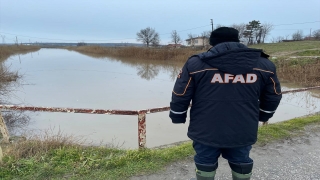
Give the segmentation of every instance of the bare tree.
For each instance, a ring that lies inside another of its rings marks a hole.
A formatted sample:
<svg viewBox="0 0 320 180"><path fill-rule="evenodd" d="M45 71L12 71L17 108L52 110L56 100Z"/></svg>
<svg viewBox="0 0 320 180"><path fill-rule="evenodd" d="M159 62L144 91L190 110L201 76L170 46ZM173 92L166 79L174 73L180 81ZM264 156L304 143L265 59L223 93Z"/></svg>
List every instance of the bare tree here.
<svg viewBox="0 0 320 180"><path fill-rule="evenodd" d="M286 35L285 38L285 40L289 40L288 39L290 35Z"/></svg>
<svg viewBox="0 0 320 180"><path fill-rule="evenodd" d="M298 40L296 41L301 40L303 39L303 31L301 30L296 31L293 35L292 33L292 40Z"/></svg>
<svg viewBox="0 0 320 180"><path fill-rule="evenodd" d="M211 33L211 31L205 31L201 33L202 43L203 41L203 47L207 46L208 44L209 46L209 40Z"/></svg>
<svg viewBox="0 0 320 180"><path fill-rule="evenodd" d="M182 42L180 37L176 30L173 30L171 34L172 42L176 45Z"/></svg>
<svg viewBox="0 0 320 180"><path fill-rule="evenodd" d="M160 40L159 35L155 30L149 27L148 27L144 29L139 30L141 31L137 33L137 41L140 41L144 43L148 48L150 44L155 45L159 45Z"/></svg>
<svg viewBox="0 0 320 180"><path fill-rule="evenodd" d="M215 29L217 29L221 27L223 27L225 26L221 24L217 24Z"/></svg>
<svg viewBox="0 0 320 180"><path fill-rule="evenodd" d="M188 45L194 46L195 42L195 39L193 39L197 36L195 35L194 35L190 33L189 35L188 33L188 38L190 38L186 40L190 40L188 42Z"/></svg>
<svg viewBox="0 0 320 180"><path fill-rule="evenodd" d="M269 35L269 34L273 28L275 26L271 23L264 23L263 25L262 23L261 32L261 36L262 40L261 38L261 43L264 43L266 36Z"/></svg>
<svg viewBox="0 0 320 180"><path fill-rule="evenodd" d="M1 35L2 39L2 44L5 44L5 35Z"/></svg>
<svg viewBox="0 0 320 180"><path fill-rule="evenodd" d="M271 43L276 43L276 39L277 38L273 37L270 39Z"/></svg>
<svg viewBox="0 0 320 180"><path fill-rule="evenodd" d="M279 43L283 41L284 40L286 39L282 36L277 36L279 37L272 37L271 40L272 43Z"/></svg>
<svg viewBox="0 0 320 180"><path fill-rule="evenodd" d="M261 27L256 31L254 32L255 36L255 40L256 38L255 42L258 44L259 44L263 41L261 41L262 35L262 27Z"/></svg>
<svg viewBox="0 0 320 180"><path fill-rule="evenodd" d="M320 40L320 29L313 31L313 36L315 39Z"/></svg>
<svg viewBox="0 0 320 180"><path fill-rule="evenodd" d="M279 36L278 35L277 40L278 43L283 41L285 38L283 36Z"/></svg>
<svg viewBox="0 0 320 180"><path fill-rule="evenodd" d="M238 24L232 24L231 27L238 30L239 32L239 38L240 40L243 39L245 30L246 30L246 24L245 23L242 23Z"/></svg>

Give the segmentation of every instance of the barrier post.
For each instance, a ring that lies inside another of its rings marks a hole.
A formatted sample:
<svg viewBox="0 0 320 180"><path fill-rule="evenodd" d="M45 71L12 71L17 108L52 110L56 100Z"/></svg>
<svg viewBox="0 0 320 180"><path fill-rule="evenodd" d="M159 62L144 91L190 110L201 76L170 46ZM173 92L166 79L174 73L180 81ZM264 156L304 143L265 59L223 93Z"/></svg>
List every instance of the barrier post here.
<svg viewBox="0 0 320 180"><path fill-rule="evenodd" d="M2 134L3 140L2 138L2 142L7 143L9 143L9 134L3 118L2 115L1 110L0 112L0 130Z"/></svg>
<svg viewBox="0 0 320 180"><path fill-rule="evenodd" d="M145 148L146 142L146 113L142 111L143 112L139 111L138 114L138 141L139 149L144 148Z"/></svg>

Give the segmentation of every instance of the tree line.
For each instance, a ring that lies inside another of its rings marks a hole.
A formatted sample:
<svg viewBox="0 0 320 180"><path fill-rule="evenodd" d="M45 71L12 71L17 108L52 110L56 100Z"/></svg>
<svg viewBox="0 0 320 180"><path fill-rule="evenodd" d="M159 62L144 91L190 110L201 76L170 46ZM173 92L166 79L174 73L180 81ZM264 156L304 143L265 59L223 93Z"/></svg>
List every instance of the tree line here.
<svg viewBox="0 0 320 180"><path fill-rule="evenodd" d="M271 23L261 23L257 20L253 20L248 23L233 24L229 26L238 30L239 32L239 37L240 41L245 43L249 45L256 44L265 43L267 37L274 28L274 25ZM158 33L152 27L148 27L140 30L137 34L137 41L140 41L148 47L151 45L154 46L160 46L160 37ZM195 38L203 39L203 46L209 43L209 38L212 31L204 31L199 35L192 34L192 33L188 34L189 45L193 46L195 43ZM182 39L176 30L171 31L171 42L176 45L182 43ZM303 34L302 30L298 30L298 31L292 34L291 36L292 40L302 40L306 37ZM312 32L308 37L316 40L320 40L320 29L319 29ZM287 39L290 35L288 35L285 37L280 36L276 38L274 36L270 41L274 43ZM216 28L222 27L224 25L217 24Z"/></svg>

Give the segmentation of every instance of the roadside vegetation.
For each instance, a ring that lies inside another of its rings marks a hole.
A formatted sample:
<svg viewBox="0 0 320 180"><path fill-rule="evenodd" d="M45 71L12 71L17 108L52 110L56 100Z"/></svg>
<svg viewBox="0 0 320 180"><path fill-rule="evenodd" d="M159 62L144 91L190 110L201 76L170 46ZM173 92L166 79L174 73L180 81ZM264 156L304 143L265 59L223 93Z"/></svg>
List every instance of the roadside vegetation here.
<svg viewBox="0 0 320 180"><path fill-rule="evenodd" d="M126 150L109 147L102 147L86 146L76 145L79 141L70 136L65 136L59 134L55 136L45 136L45 139L37 137L29 140L4 146L3 147L4 156L0 165L0 179L108 179L112 180L123 179L127 179L132 176L146 174L156 172L163 169L167 165L176 161L191 158L194 154L192 147L191 142L186 142L173 146L165 148L146 149L138 150ZM320 126L320 115L313 115L264 126L260 126L258 133L258 141L256 145L259 146L272 142L293 137L299 135L303 135L305 127Z"/></svg>
<svg viewBox="0 0 320 180"><path fill-rule="evenodd" d="M249 47L255 48L262 49L272 57L268 58L273 61L277 68L277 72L280 79L287 82L299 84L302 86L319 86L320 84L320 41L298 41L294 42L287 42L267 44L263 44L253 45Z"/></svg>
<svg viewBox="0 0 320 180"><path fill-rule="evenodd" d="M156 48L134 47L111 47L89 46L81 46L79 47L70 47L67 49L76 51L86 55L94 55L102 57L108 57L137 59L152 60L156 60L177 61L186 61L190 56L204 51L202 50L201 50L193 48Z"/></svg>

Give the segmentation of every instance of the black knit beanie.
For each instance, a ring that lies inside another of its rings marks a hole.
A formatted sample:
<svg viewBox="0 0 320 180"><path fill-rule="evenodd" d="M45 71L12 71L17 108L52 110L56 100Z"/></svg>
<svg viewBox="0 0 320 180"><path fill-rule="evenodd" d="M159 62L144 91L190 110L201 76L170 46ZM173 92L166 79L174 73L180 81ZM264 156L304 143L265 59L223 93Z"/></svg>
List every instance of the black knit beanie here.
<svg viewBox="0 0 320 180"><path fill-rule="evenodd" d="M237 30L233 28L225 27L222 27L218 28L213 31L212 32L210 36L210 45L214 46L220 43L227 42L239 42L238 34L239 34L238 30Z"/></svg>

